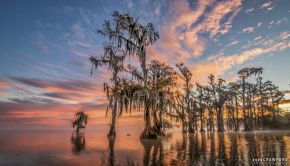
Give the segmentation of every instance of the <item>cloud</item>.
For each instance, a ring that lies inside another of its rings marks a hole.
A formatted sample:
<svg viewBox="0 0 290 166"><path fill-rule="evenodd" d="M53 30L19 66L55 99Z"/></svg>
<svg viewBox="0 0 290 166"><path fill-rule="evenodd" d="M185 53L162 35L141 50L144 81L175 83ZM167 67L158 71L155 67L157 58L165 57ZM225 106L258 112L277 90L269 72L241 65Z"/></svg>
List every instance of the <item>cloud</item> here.
<svg viewBox="0 0 290 166"><path fill-rule="evenodd" d="M229 46L235 45L239 43L239 41L235 40L231 41L226 47L231 47Z"/></svg>
<svg viewBox="0 0 290 166"><path fill-rule="evenodd" d="M87 81L81 80L61 80L57 81L51 80L45 80L37 78L18 77L13 77L15 76L9 77L9 78L20 83L34 87L40 88L53 89L59 89L59 91L66 90L85 90L89 89L90 90L94 89L94 84Z"/></svg>
<svg viewBox="0 0 290 166"><path fill-rule="evenodd" d="M65 126L69 125L71 121L74 117L74 113L78 111L83 110L89 114L90 125L95 124L107 124L108 119L105 119L105 111L106 105L102 104L86 103L86 102L78 104L66 104L53 99L46 98L40 97L27 97L23 98L11 98L7 101L0 101L0 108L1 106L0 115L0 123L2 127L9 126L7 127L20 126L29 126L27 125L40 126L38 125L45 126L53 127L60 126Z"/></svg>
<svg viewBox="0 0 290 166"><path fill-rule="evenodd" d="M207 79L207 76L212 73L219 77L225 74L227 71L236 66L244 63L249 60L254 58L260 56L274 52L284 50L290 47L290 41L286 41L281 40L281 35L275 39L269 38L271 39L264 40L260 43L259 41L260 47L255 47L248 50L246 50L238 54L224 55L222 55L214 57L207 58L207 59L194 65L194 69L193 67L191 71L193 72L194 80L204 83Z"/></svg>
<svg viewBox="0 0 290 166"><path fill-rule="evenodd" d="M273 25L275 22L276 21L272 20L269 22L269 25Z"/></svg>
<svg viewBox="0 0 290 166"><path fill-rule="evenodd" d="M254 40L256 40L254 41L261 39L263 37L261 36L257 36L257 38L256 36Z"/></svg>
<svg viewBox="0 0 290 166"><path fill-rule="evenodd" d="M218 77L222 76L223 74L234 66L240 64L241 64L250 59L262 54L264 50L260 48L256 48L254 49L243 52L239 54L228 55L220 56L214 58L210 58L210 60L206 60L203 62L195 65L195 66L192 70L193 75L198 78L195 79L197 80L204 83L206 81L207 77L209 74L213 74L217 76Z"/></svg>
<svg viewBox="0 0 290 166"><path fill-rule="evenodd" d="M17 77L11 77L9 78L20 83L31 86L40 88L44 88L46 85L46 83L41 79L37 78L33 78Z"/></svg>
<svg viewBox="0 0 290 166"><path fill-rule="evenodd" d="M47 44L46 39L42 33L38 33L37 36L37 38L35 42L34 41L34 45L37 51L38 51L42 54L45 55L49 55L50 53L50 52L47 45L46 46L46 42Z"/></svg>
<svg viewBox="0 0 290 166"><path fill-rule="evenodd" d="M285 31L283 32L282 32L280 36L282 40L286 40L286 39L290 38L290 32L286 31Z"/></svg>
<svg viewBox="0 0 290 166"><path fill-rule="evenodd" d="M272 6L273 2L271 1L267 2L266 2L261 5L260 8L265 9L270 8Z"/></svg>
<svg viewBox="0 0 290 166"><path fill-rule="evenodd" d="M0 79L0 87L10 86L9 85L9 83L5 81L1 81Z"/></svg>
<svg viewBox="0 0 290 166"><path fill-rule="evenodd" d="M36 88L40 88L43 91L47 91L41 94L43 95L43 96L60 99L62 99L73 102L78 102L91 101L95 99L96 97L100 96L100 97L104 96L104 94L102 88L102 83L100 82L95 83L91 83L90 80L60 80L56 81L52 80L45 80L37 78L15 77L8 77L12 80L22 84Z"/></svg>
<svg viewBox="0 0 290 166"><path fill-rule="evenodd" d="M161 38L156 45L153 52L164 57L162 58L170 57L170 60L176 62L183 61L191 57L200 57L206 48L206 44L207 40L216 40L220 36L228 33L232 26L233 18L240 12L241 8L241 1L239 0L217 2L215 3L210 0L206 0L204 1L197 1L193 10L188 1L179 1L173 4L169 11L171 20L167 23L163 25L160 31L161 33ZM204 36L209 35L208 39ZM209 8L211 10L205 10Z"/></svg>
<svg viewBox="0 0 290 166"><path fill-rule="evenodd" d="M0 89L0 94L4 94L8 92L7 91L2 89Z"/></svg>
<svg viewBox="0 0 290 166"><path fill-rule="evenodd" d="M278 25L280 25L284 23L287 23L288 19L286 18L282 18L284 19L277 20L275 24Z"/></svg>
<svg viewBox="0 0 290 166"><path fill-rule="evenodd" d="M242 30L244 33L249 33L254 32L254 28L256 27L247 27Z"/></svg>
<svg viewBox="0 0 290 166"><path fill-rule="evenodd" d="M245 13L249 14L253 12L254 10L254 8L248 8L250 9L246 9L245 12Z"/></svg>
<svg viewBox="0 0 290 166"><path fill-rule="evenodd" d="M270 28L268 29L272 28L272 26L276 25L280 25L288 22L288 18L284 18L277 20L278 21L272 20L268 23L268 27L266 28Z"/></svg>

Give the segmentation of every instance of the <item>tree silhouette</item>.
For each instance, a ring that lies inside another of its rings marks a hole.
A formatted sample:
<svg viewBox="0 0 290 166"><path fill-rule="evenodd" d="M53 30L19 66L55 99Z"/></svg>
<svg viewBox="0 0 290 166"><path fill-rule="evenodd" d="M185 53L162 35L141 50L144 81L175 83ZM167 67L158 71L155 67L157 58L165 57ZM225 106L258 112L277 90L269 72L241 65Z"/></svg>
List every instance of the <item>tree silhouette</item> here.
<svg viewBox="0 0 290 166"><path fill-rule="evenodd" d="M192 75L188 68L182 63L178 64L175 65L178 69L180 73L180 74L177 73L178 75L184 83L184 89L183 87L184 95L179 95L180 100L177 100L177 107L176 112L177 110L179 115L180 115L182 123L182 132L185 133L187 132L187 120L188 122L188 131L193 134L194 130L195 113L194 111L192 107L193 107L193 100L191 96L193 86L190 82L192 78ZM188 116L188 121L187 119Z"/></svg>
<svg viewBox="0 0 290 166"><path fill-rule="evenodd" d="M249 125L249 116L247 112L246 111L246 79L253 75L261 74L263 72L263 68L259 67L261 68L244 68L239 71L238 72L239 76L242 81L242 106L244 117L244 130L246 131L250 131L251 129Z"/></svg>
<svg viewBox="0 0 290 166"><path fill-rule="evenodd" d="M141 65L142 71L143 81L143 85L146 85L147 81L146 52L146 47L152 44L159 38L159 34L154 29L153 25L150 23L145 26L138 22L138 19L134 19L134 18L127 14L123 14L116 11L112 13L113 21L111 22L107 20L104 22L102 30L97 31L109 40L105 43L104 50L104 55L99 58L95 57L91 57L90 59L93 64L96 68L100 65L107 64L109 65L109 69L113 72L112 86L105 84L105 88L107 92L107 96L109 100L109 104L108 108L112 109L112 122L108 136L115 136L115 124L117 112L117 108L118 102L116 98L118 94L117 90L115 89L119 87L119 80L118 75L124 68L124 61L126 57L134 56L137 57ZM119 99L124 97L120 96L119 95Z"/></svg>
<svg viewBox="0 0 290 166"><path fill-rule="evenodd" d="M239 100L239 96L241 93L239 89L240 89L240 84L238 83L229 83L228 86L229 96L227 103L227 108L229 112L230 110L230 119L232 120L231 123L233 123L234 129L234 131L239 131L239 106L240 108Z"/></svg>
<svg viewBox="0 0 290 166"><path fill-rule="evenodd" d="M112 85L105 83L104 84L104 90L106 93L107 98L109 102L107 111L108 113L109 107L112 111L112 117L111 121L110 130L108 134L108 136L114 136L116 135L115 130L116 119L117 113L117 106L118 100L116 97L118 94L119 86L120 82L120 78L118 77L119 73L124 69L123 64L125 57L124 53L118 49L115 45L117 44L112 42L110 44L106 44L104 47L104 54L100 57L90 57L90 60L93 65L93 67L98 68L98 66L107 65L109 66L109 70L111 70L113 75L112 76L111 83Z"/></svg>
<svg viewBox="0 0 290 166"><path fill-rule="evenodd" d="M89 115L87 115L82 111L78 112L75 114L76 119L75 117L75 121L74 119L72 123L73 128L76 128L76 130L75 130L77 134L79 133L80 129L83 129L81 128L85 129L85 125L87 124L88 116Z"/></svg>
<svg viewBox="0 0 290 166"><path fill-rule="evenodd" d="M197 82L195 88L192 83L192 74L188 68L182 63L176 64L177 69L175 71L169 64L155 60L147 64L147 48L158 40L159 35L151 23L147 24L143 24L138 20L129 15L117 12L113 12L111 21L104 21L103 28L97 32L104 36L106 40L103 45L105 50L101 56L94 56L90 57L92 68L91 72L99 67L108 66L108 70L112 73L112 77L108 83L104 83L104 90L108 100L106 116L110 110L112 114L110 129L108 136L116 136L116 118L121 116L125 110L126 112L137 111L143 111L145 127L141 134L140 139L156 138L165 134L165 128L174 126L181 122L183 135L188 132L192 133L198 130L198 126L200 126L200 131L214 131L216 126L219 132L225 131L224 124L226 121L228 130L240 131L239 119L243 119L244 127L244 131L250 131L254 129L264 128L265 120L274 122L279 114L279 104L283 99L284 94L270 81L263 81L262 75L263 68L247 67L238 71L239 81L228 83L221 78L217 79L212 74L208 76L208 84L202 85ZM129 58L136 58L133 64ZM77 131L85 126L81 124ZM256 76L253 80L251 76ZM182 89L179 85L183 84Z"/></svg>

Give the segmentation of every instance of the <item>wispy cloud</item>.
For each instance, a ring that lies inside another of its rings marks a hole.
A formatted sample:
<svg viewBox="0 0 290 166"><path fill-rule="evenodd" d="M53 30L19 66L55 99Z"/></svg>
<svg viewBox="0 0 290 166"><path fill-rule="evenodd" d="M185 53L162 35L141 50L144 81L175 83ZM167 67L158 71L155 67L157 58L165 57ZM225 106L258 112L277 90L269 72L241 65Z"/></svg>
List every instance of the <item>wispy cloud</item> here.
<svg viewBox="0 0 290 166"><path fill-rule="evenodd" d="M255 26L250 26L243 29L242 30L243 33L251 33L255 31L255 29L259 28L260 26L261 28L262 22L260 22Z"/></svg>
<svg viewBox="0 0 290 166"><path fill-rule="evenodd" d="M266 2L261 5L260 8L267 8L271 6L273 2L271 1L267 2Z"/></svg>
<svg viewBox="0 0 290 166"><path fill-rule="evenodd" d="M82 80L60 80L56 81L50 80L45 80L36 78L16 77L10 77L12 80L22 84L36 88L40 88L40 90L45 92L39 95L53 98L62 99L73 102L81 102L90 101L92 102L97 96L101 97L104 95L102 91L101 83L100 82L96 83L89 82L89 80L84 81Z"/></svg>
<svg viewBox="0 0 290 166"><path fill-rule="evenodd" d="M12 127L32 125L37 126L48 126L52 127L65 126L70 123L72 118L74 117L74 113L80 110L85 110L89 114L90 118L90 125L97 124L103 125L107 124L108 119L105 119L105 104L82 103L80 104L65 104L52 99L37 97L38 98L31 97L26 98L21 98L23 99L15 98L10 98L9 101L0 101L0 108L1 106L0 115L0 123L3 127L7 126ZM50 121L52 119L53 123Z"/></svg>
<svg viewBox="0 0 290 166"><path fill-rule="evenodd" d="M290 32L289 31L285 31L283 32L282 32L280 36L282 40L286 40L286 39L290 38Z"/></svg>
<svg viewBox="0 0 290 166"><path fill-rule="evenodd" d="M0 89L0 94L4 94L8 92L7 91L2 89Z"/></svg>
<svg viewBox="0 0 290 166"><path fill-rule="evenodd" d="M214 3L213 1L209 0L204 1L198 1L194 9L191 8L187 1L179 1L172 5L170 13L174 13L169 23L164 25L161 29L161 34L162 38L159 42L155 51L156 53L170 57L174 61L183 61L191 57L200 57L206 48L206 40L216 40L220 36L228 33L232 26L232 22L234 17L240 12L241 8L241 0L226 1ZM210 7L212 9L207 12L206 8ZM209 38L203 37L208 34Z"/></svg>
<svg viewBox="0 0 290 166"><path fill-rule="evenodd" d="M249 33L254 32L255 27L247 27L242 30L244 33Z"/></svg>
<svg viewBox="0 0 290 166"><path fill-rule="evenodd" d="M274 9L273 4L273 3L274 2L271 1L263 3L260 7L261 9L265 9L269 11Z"/></svg>
<svg viewBox="0 0 290 166"><path fill-rule="evenodd" d="M238 42L240 41L235 40L231 41L228 45L225 46L228 47L235 45L240 43Z"/></svg>
<svg viewBox="0 0 290 166"><path fill-rule="evenodd" d="M254 10L254 8L248 8L250 9L246 9L245 12L245 13L249 14L253 12Z"/></svg>
<svg viewBox="0 0 290 166"><path fill-rule="evenodd" d="M281 19L276 21L275 23L276 25L280 25L284 23L287 23L288 22L288 18L283 18Z"/></svg>
<svg viewBox="0 0 290 166"><path fill-rule="evenodd" d="M260 41L259 43L260 47L254 47L250 49L241 52L241 53L229 55L222 55L214 57L211 57L205 60L194 65L194 67L192 70L196 80L203 82L206 80L208 75L212 73L219 77L223 75L224 74L232 68L256 57L269 54L275 52L284 50L290 47L290 41L286 40L282 40L286 34L285 32L280 35L276 36L276 38L272 39L272 38Z"/></svg>
<svg viewBox="0 0 290 166"><path fill-rule="evenodd" d="M1 81L0 79L0 87L7 86L9 86L9 83L5 81Z"/></svg>
<svg viewBox="0 0 290 166"><path fill-rule="evenodd" d="M42 54L43 55L49 55L50 53L50 52L47 45L46 44L46 40L43 34L39 33L38 32L37 38L34 44L36 50Z"/></svg>

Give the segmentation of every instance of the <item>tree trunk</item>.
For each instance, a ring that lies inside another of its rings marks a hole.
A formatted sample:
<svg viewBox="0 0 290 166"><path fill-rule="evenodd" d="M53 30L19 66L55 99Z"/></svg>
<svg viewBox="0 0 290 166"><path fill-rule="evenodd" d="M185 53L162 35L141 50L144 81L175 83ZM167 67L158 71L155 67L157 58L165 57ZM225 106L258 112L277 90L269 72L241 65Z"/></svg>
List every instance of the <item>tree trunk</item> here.
<svg viewBox="0 0 290 166"><path fill-rule="evenodd" d="M152 127L151 126L151 122L150 115L149 106L150 105L146 104L144 113L145 127L143 131L140 136L140 139L155 139L157 138L157 134L154 132L154 128Z"/></svg>
<svg viewBox="0 0 290 166"><path fill-rule="evenodd" d="M211 109L212 108L208 108L209 114L208 116L209 120L209 126L208 131L214 131L215 129L214 128L214 124L213 120L214 116L213 118L214 115Z"/></svg>
<svg viewBox="0 0 290 166"><path fill-rule="evenodd" d="M243 77L242 84L242 105L243 109L244 123L244 131L250 131L250 129L248 125L248 118L246 113L245 102L245 80Z"/></svg>
<svg viewBox="0 0 290 166"><path fill-rule="evenodd" d="M112 120L111 118L112 122L110 126L110 130L107 136L110 137L115 137L116 136L115 127L116 121L117 107L117 101L114 101L114 104L112 112Z"/></svg>
<svg viewBox="0 0 290 166"><path fill-rule="evenodd" d="M239 131L239 121L238 117L239 119L238 114L239 111L238 106L238 98L236 95L235 100L235 106L236 104L235 109L236 113L235 124L235 131Z"/></svg>
<svg viewBox="0 0 290 166"><path fill-rule="evenodd" d="M261 122L260 126L262 129L263 131L264 127L264 109L263 102L262 87L262 82L259 82L259 90L260 100L261 114Z"/></svg>
<svg viewBox="0 0 290 166"><path fill-rule="evenodd" d="M183 112L182 123L182 133L186 133L187 129L187 125L186 120L184 113Z"/></svg>
<svg viewBox="0 0 290 166"><path fill-rule="evenodd" d="M153 114L154 124L153 129L154 129L156 134L159 136L163 136L164 134L162 130L162 114L160 110L159 115L159 121L157 117L157 113L155 111Z"/></svg>
<svg viewBox="0 0 290 166"><path fill-rule="evenodd" d="M197 116L198 115L194 114L194 128L193 126L194 132L198 130L197 123Z"/></svg>
<svg viewBox="0 0 290 166"><path fill-rule="evenodd" d="M201 110L200 113L200 118L201 126L200 131L203 132L205 131L204 128L203 124L204 126L203 121L203 114Z"/></svg>
<svg viewBox="0 0 290 166"><path fill-rule="evenodd" d="M78 125L77 127L76 132L78 135L80 127Z"/></svg>
<svg viewBox="0 0 290 166"><path fill-rule="evenodd" d="M263 131L264 129L264 107L262 103L261 104L261 127Z"/></svg>
<svg viewBox="0 0 290 166"><path fill-rule="evenodd" d="M162 113L160 110L159 115L159 129L160 135L164 135L163 129L164 127L164 125Z"/></svg>
<svg viewBox="0 0 290 166"><path fill-rule="evenodd" d="M222 109L221 106L217 106L217 111L218 115L217 116L218 128L218 132L224 132L224 128L223 119Z"/></svg>
<svg viewBox="0 0 290 166"><path fill-rule="evenodd" d="M192 114L194 113L190 113L189 115L188 126L189 133L194 133L195 131L193 125L193 115Z"/></svg>

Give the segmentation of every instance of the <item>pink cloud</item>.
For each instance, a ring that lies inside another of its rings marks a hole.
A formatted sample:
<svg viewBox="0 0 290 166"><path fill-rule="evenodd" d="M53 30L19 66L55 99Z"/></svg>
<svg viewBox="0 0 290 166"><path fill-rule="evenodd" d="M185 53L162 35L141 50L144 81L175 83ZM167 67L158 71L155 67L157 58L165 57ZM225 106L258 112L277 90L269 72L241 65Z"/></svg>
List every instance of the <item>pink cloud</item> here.
<svg viewBox="0 0 290 166"><path fill-rule="evenodd" d="M270 1L268 2L266 2L261 5L260 8L264 9L271 8L271 5L274 3Z"/></svg>
<svg viewBox="0 0 290 166"><path fill-rule="evenodd" d="M7 91L2 89L0 89L0 94L4 94L8 92Z"/></svg>
<svg viewBox="0 0 290 166"><path fill-rule="evenodd" d="M202 55L207 46L206 45L207 40L215 40L219 35L223 35L229 32L232 26L232 22L234 17L240 12L241 8L241 0L226 1L215 3L210 0L206 0L204 1L198 1L195 9L192 9L189 5L187 1L179 1L173 4L171 9L169 10L171 15L172 19L161 28L161 38L158 42L156 46L154 47L155 51L151 51L162 56L164 60L165 59L170 61L179 62L184 61L191 57L198 57ZM201 36L202 33L207 33L211 38L207 39ZM209 12L205 10L208 6L212 8ZM224 16L228 16L226 20ZM168 59L170 56L170 60Z"/></svg>
<svg viewBox="0 0 290 166"><path fill-rule="evenodd" d="M285 50L286 49L290 47L290 42L288 41L281 41L275 44L269 44L268 47L263 47L265 48L259 47L253 48L242 52L238 54L227 55L223 55L217 56L213 58L212 57L205 60L199 63L195 64L191 71L192 71L194 80L198 81L199 82L206 82L208 74L214 74L218 77L220 77L226 72L233 67L237 65L243 64L245 62L256 57L264 55L268 53Z"/></svg>
<svg viewBox="0 0 290 166"><path fill-rule="evenodd" d="M9 82L4 81L0 81L0 87L3 87L11 85L8 83Z"/></svg>

